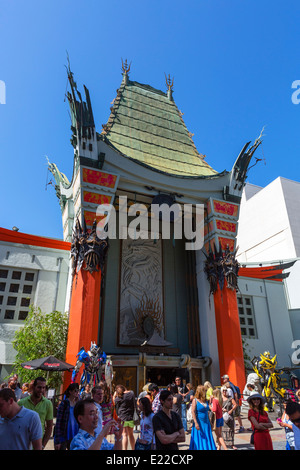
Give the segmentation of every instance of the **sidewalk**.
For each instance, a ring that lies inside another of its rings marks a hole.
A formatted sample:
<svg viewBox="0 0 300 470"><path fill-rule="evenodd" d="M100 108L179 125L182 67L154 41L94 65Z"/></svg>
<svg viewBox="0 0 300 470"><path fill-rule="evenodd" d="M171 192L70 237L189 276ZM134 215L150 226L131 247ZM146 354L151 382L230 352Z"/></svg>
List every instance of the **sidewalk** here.
<svg viewBox="0 0 300 470"><path fill-rule="evenodd" d="M274 450L285 450L286 442L285 433L284 429L279 426L276 420L277 414L273 413L269 413L269 416L272 422L274 427L270 430L270 434L272 439L273 445ZM240 433L236 432L235 435L234 444L237 450L254 450L254 446L250 444L251 431L245 431L247 432ZM246 430L251 428L251 426L246 413L242 413L241 416L243 425ZM186 437L186 444L179 444L180 450L188 450L190 441L190 432ZM238 432L239 427L237 424L236 428ZM215 438L215 434L213 433L213 434Z"/></svg>
<svg viewBox="0 0 300 470"><path fill-rule="evenodd" d="M284 429L279 426L276 420L277 414L273 413L269 413L269 416L272 422L274 427L270 431L271 436L274 450L285 450L286 442L285 433ZM250 440L251 432L247 431L242 433L236 433L234 443L238 450L254 450L254 447L250 444ZM179 450L185 451L189 449L190 439L190 433L186 435L186 442L179 445ZM241 415L243 425L245 429L251 428L250 423L247 418L247 415L244 411ZM51 438L48 443L45 450L54 450L53 438ZM114 442L113 437L108 437L109 442ZM134 435L136 439L139 434L135 432ZM215 438L215 434L213 433L213 434ZM238 431L238 424L237 429Z"/></svg>

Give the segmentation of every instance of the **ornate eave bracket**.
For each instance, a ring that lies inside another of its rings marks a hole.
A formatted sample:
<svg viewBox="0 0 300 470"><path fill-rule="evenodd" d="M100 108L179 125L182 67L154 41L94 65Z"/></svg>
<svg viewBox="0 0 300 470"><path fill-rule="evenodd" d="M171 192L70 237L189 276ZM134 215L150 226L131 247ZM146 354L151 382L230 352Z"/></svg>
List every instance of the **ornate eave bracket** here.
<svg viewBox="0 0 300 470"><path fill-rule="evenodd" d="M224 188L224 199L230 201L236 202L240 201L242 192L246 182L250 168L254 167L257 163L264 159L255 157L255 163L251 166L249 166L254 154L260 145L262 145L262 139L264 128L263 128L259 136L255 141L251 147L249 148L251 142L247 142L244 146L239 155L232 169L230 181L228 186Z"/></svg>

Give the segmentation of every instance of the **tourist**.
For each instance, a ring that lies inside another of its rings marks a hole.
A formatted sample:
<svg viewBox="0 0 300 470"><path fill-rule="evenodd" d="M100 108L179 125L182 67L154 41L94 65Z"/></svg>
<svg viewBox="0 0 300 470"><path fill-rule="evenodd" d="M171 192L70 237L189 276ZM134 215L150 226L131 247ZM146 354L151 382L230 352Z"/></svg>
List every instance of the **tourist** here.
<svg viewBox="0 0 300 470"><path fill-rule="evenodd" d="M246 384L243 391L242 402L242 409L246 408L247 411L249 407L247 400L248 397L253 393L255 393L255 385L252 383L246 383ZM247 429L248 431L249 431L249 429ZM250 432L251 430L250 428Z"/></svg>
<svg viewBox="0 0 300 470"><path fill-rule="evenodd" d="M84 399L91 398L92 394L91 393L91 386L88 382L82 390L81 389L80 395L80 399Z"/></svg>
<svg viewBox="0 0 300 470"><path fill-rule="evenodd" d="M103 399L101 403L102 412L103 420L103 426L112 419L113 411L113 402L111 393L106 381L100 381L99 384L103 391Z"/></svg>
<svg viewBox="0 0 300 470"><path fill-rule="evenodd" d="M43 448L45 448L50 438L52 433L53 423L53 406L51 401L45 398L46 386L46 379L43 377L39 377L34 380L33 384L32 393L28 396L18 401L19 405L37 412L40 417L43 433L43 437L42 442Z"/></svg>
<svg viewBox="0 0 300 470"><path fill-rule="evenodd" d="M300 450L300 404L295 402L288 402L286 408L286 413L288 414L289 418L292 423L293 431L294 431L295 445L295 450Z"/></svg>
<svg viewBox="0 0 300 470"><path fill-rule="evenodd" d="M239 431L237 432L241 433L245 431L244 427L243 427L241 418L240 413L241 415L241 409L240 405L241 395L240 390L238 386L233 384L229 379L229 376L226 374L222 376L223 384L224 385L225 385L232 390L233 394L234 402L235 400L237 407L236 405L234 416L237 420L239 424Z"/></svg>
<svg viewBox="0 0 300 470"><path fill-rule="evenodd" d="M186 404L184 400L184 396L187 391L186 387L183 383L182 385L182 381L181 377L177 376L175 379L175 384L178 388L178 392L180 393L182 397L181 404L181 412L180 414L185 432L187 432L187 408Z"/></svg>
<svg viewBox="0 0 300 470"><path fill-rule="evenodd" d="M247 383L245 387L243 392L243 396L245 399L253 393L255 393L255 385L252 383Z"/></svg>
<svg viewBox="0 0 300 470"><path fill-rule="evenodd" d="M149 387L151 384L152 383L147 383L147 384L143 386L142 392L138 395L138 399L137 404L138 405L140 399L146 397L150 402L151 405L152 403L152 398L150 390L149 392Z"/></svg>
<svg viewBox="0 0 300 470"><path fill-rule="evenodd" d="M162 406L161 407L160 396L160 391L158 386L156 386L158 385L153 383L149 385L148 389L151 394L152 400L152 410L155 414L156 413L161 410Z"/></svg>
<svg viewBox="0 0 300 470"><path fill-rule="evenodd" d="M18 385L17 377L15 376L8 378L8 388L14 391L16 398L17 402L18 401L20 400L22 395L22 391L20 387Z"/></svg>
<svg viewBox="0 0 300 470"><path fill-rule="evenodd" d="M210 382L208 381L207 380L204 384L204 385L206 392L206 399L209 403L211 399L211 398L213 395L213 388Z"/></svg>
<svg viewBox="0 0 300 470"><path fill-rule="evenodd" d="M220 388L221 389L223 405L222 404L223 418L224 423L222 431L223 433L224 439L226 446L231 448L235 450L236 448L234 445L234 437L235 427L234 412L237 405L227 384Z"/></svg>
<svg viewBox="0 0 300 470"><path fill-rule="evenodd" d="M0 414L1 418L0 423L0 450L29 450L32 448L35 450L42 450L42 428L39 416L36 412L25 408L17 403L15 394L12 389L8 387L0 390Z"/></svg>
<svg viewBox="0 0 300 470"><path fill-rule="evenodd" d="M120 419L117 423L114 419L107 423L99 433L95 431L98 425L98 415L97 408L93 399L87 398L88 399L79 400L76 404L74 410L74 415L78 423L79 428L78 432L71 441L70 450L122 450L122 438L123 428ZM113 427L113 433L115 436L115 442L113 445L107 441L106 437L110 432Z"/></svg>
<svg viewBox="0 0 300 470"><path fill-rule="evenodd" d="M284 428L286 437L286 450L295 450L295 440L293 428L293 424L290 420L289 417L286 412L287 401L286 400L283 404L284 410L281 418L278 418L277 421L280 426Z"/></svg>
<svg viewBox="0 0 300 470"><path fill-rule="evenodd" d="M57 412L56 422L54 434L54 446L55 450L69 450L71 441L78 431L78 424L74 416L74 408L79 398L79 386L76 382L69 385L64 394L65 398L61 402L58 407Z"/></svg>
<svg viewBox="0 0 300 470"><path fill-rule="evenodd" d="M209 405L206 399L206 390L203 385L199 385L196 390L192 405L193 426L191 432L191 436L189 450L216 450L216 446L213 438L209 416Z"/></svg>
<svg viewBox="0 0 300 470"><path fill-rule="evenodd" d="M94 430L98 433L100 433L103 428L104 424L102 407L102 403L104 398L104 392L103 388L99 385L95 385L92 389L91 393L92 399L93 399L97 409L98 417L98 425L96 429ZM111 421L112 417L111 419L106 422Z"/></svg>
<svg viewBox="0 0 300 470"><path fill-rule="evenodd" d="M153 422L154 412L153 414L151 404L148 398L143 397L139 399L138 405L140 413L141 418L140 425L140 435L135 444L135 450L149 450L154 449L155 441L154 437Z"/></svg>
<svg viewBox="0 0 300 470"><path fill-rule="evenodd" d="M29 383L29 387L28 390L30 396L33 390L34 383L34 379Z"/></svg>
<svg viewBox="0 0 300 470"><path fill-rule="evenodd" d="M23 384L21 388L22 392L21 398L24 398L30 395L29 390L29 384L30 383L27 382L23 383Z"/></svg>
<svg viewBox="0 0 300 470"><path fill-rule="evenodd" d="M188 383L186 384L187 392L184 396L184 400L186 405L187 413L187 429L186 433L188 433L189 432L188 427L188 423L192 423L193 420L191 410L191 406L194 396L194 389L192 384L190 383Z"/></svg>
<svg viewBox="0 0 300 470"><path fill-rule="evenodd" d="M164 385L163 381L164 382L162 378L162 375L161 374L157 374L155 382L158 386L162 386Z"/></svg>
<svg viewBox="0 0 300 470"><path fill-rule="evenodd" d="M162 390L160 393L161 410L154 414L152 422L155 435L156 450L160 450L169 451L178 450L178 443L185 442L185 435L184 430L180 416L176 413L172 411L173 403L173 396L171 392L167 390Z"/></svg>
<svg viewBox="0 0 300 470"><path fill-rule="evenodd" d="M128 390L122 385L117 385L115 392L114 401L116 408L117 414L123 423L123 450L127 450L128 446L128 442L130 442L131 449L134 450L135 445L135 441L133 433L134 429L134 423L133 419L135 408L135 399L134 392Z"/></svg>
<svg viewBox="0 0 300 470"><path fill-rule="evenodd" d="M192 384L191 383L187 383L186 385L187 391L184 395L184 400L186 404L188 404L192 402L194 394L194 389Z"/></svg>
<svg viewBox="0 0 300 470"><path fill-rule="evenodd" d="M177 385L173 384L169 384L167 388L167 390L171 391L171 392L173 396L173 405L172 410L177 413L178 413L181 419L182 419L182 408L181 406L183 401L183 397L182 394L179 393Z"/></svg>
<svg viewBox="0 0 300 470"><path fill-rule="evenodd" d="M212 391L214 392L213 393L211 399L211 410L215 415L215 422L214 431L216 435L217 446L217 450L221 450L222 446L224 450L228 450L222 434L222 428L224 424L223 414L222 405L223 407L223 402L221 390L217 388Z"/></svg>
<svg viewBox="0 0 300 470"><path fill-rule="evenodd" d="M250 408L248 414L248 418L251 423L254 435L254 441L253 441L255 450L273 450L272 440L271 439L269 429L273 427L273 425L266 411L264 409L265 399L261 394L255 393L251 395L247 399Z"/></svg>

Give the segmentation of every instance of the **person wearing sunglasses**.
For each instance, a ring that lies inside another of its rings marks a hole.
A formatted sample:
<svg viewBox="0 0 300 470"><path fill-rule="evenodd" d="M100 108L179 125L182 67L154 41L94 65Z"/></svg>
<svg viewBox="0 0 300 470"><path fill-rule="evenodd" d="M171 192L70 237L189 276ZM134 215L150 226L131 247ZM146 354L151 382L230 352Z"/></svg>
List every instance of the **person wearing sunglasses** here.
<svg viewBox="0 0 300 470"><path fill-rule="evenodd" d="M294 432L295 444L295 450L300 450L300 404L292 401L291 401L287 403L286 408L286 413L288 414L289 418L292 423L292 427Z"/></svg>
<svg viewBox="0 0 300 470"><path fill-rule="evenodd" d="M264 409L265 402L265 398L261 395L257 393L252 393L247 399L249 406L248 418L251 423L254 435L253 436L253 441L255 450L273 450L273 446L269 431L269 429L273 427L273 425L267 413Z"/></svg>

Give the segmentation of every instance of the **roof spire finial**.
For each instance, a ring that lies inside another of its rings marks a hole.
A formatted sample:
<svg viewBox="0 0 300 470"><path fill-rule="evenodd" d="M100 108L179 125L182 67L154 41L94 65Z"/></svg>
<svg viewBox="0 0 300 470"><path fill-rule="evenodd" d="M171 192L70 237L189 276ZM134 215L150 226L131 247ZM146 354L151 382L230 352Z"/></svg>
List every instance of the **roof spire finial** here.
<svg viewBox="0 0 300 470"><path fill-rule="evenodd" d="M172 96L174 83L174 77L173 77L172 81L169 73L168 78L166 74L165 75L166 82L167 88L167 95L170 100L172 100Z"/></svg>
<svg viewBox="0 0 300 470"><path fill-rule="evenodd" d="M124 63L122 58L121 61L122 59L122 65L123 77L126 85L128 81L128 76L130 71L131 65L131 61L129 65L128 66L127 59L126 59Z"/></svg>

